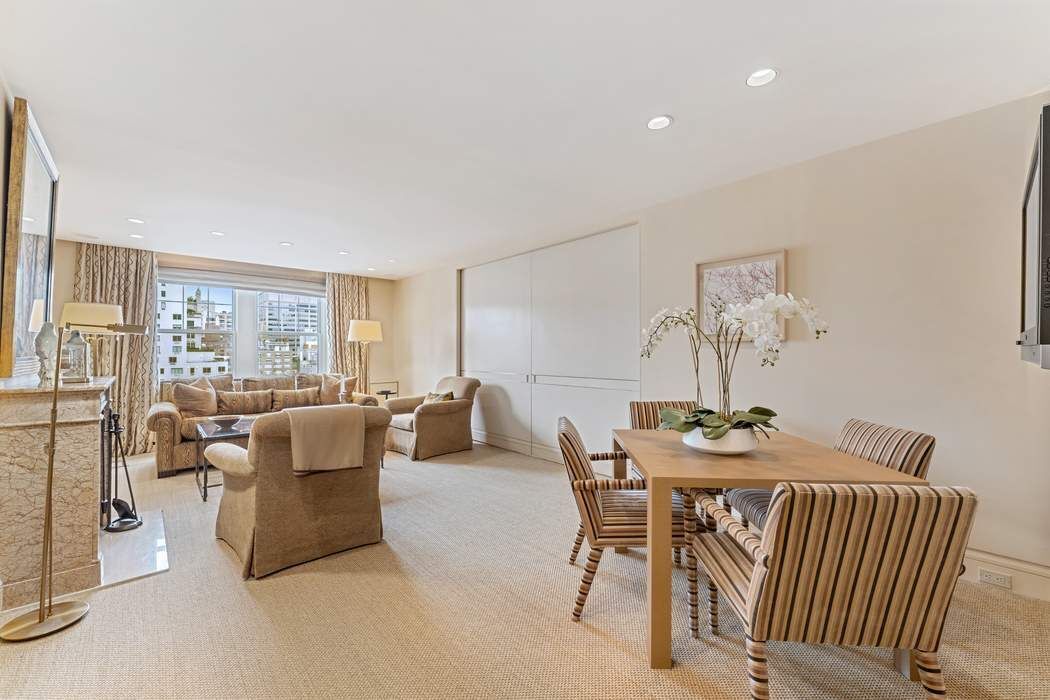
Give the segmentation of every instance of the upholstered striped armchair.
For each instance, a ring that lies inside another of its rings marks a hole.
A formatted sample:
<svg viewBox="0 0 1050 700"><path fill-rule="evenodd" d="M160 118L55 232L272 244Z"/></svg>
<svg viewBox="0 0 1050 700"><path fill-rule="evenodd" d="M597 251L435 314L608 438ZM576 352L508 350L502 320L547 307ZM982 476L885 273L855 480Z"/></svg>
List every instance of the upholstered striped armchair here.
<svg viewBox="0 0 1050 700"><path fill-rule="evenodd" d="M590 549L572 615L577 622L580 618L604 549L608 547L647 547L647 492L645 482L637 479L596 479L592 465L592 459L604 460L623 457L612 453L588 453L576 428L568 418L560 417L558 424L558 440L574 497L580 514L580 528L570 559L574 564L584 538L589 542ZM675 494L673 501L672 522L672 544L676 547L686 546L684 511L688 509L695 513L695 504L692 497ZM695 527L695 516L691 521Z"/></svg>
<svg viewBox="0 0 1050 700"><path fill-rule="evenodd" d="M887 426L858 419L850 419L842 428L834 446L837 450L925 480L935 446L935 438L925 433ZM758 528L763 528L767 518L772 492L764 489L731 489L724 494L726 503L739 512L742 524L754 523Z"/></svg>
<svg viewBox="0 0 1050 700"><path fill-rule="evenodd" d="M718 632L718 590L744 624L748 675L753 699L768 699L768 675L765 645L770 640L849 646L870 646L912 650L928 698L944 698L945 688L937 656L944 620L960 573L977 503L972 491L962 488L866 485L825 485L786 483L775 488L762 538L750 533L710 496L699 497L699 507L726 529L693 535L691 551L709 577L709 625L713 634ZM696 589L690 577L691 636L698 637Z"/></svg>

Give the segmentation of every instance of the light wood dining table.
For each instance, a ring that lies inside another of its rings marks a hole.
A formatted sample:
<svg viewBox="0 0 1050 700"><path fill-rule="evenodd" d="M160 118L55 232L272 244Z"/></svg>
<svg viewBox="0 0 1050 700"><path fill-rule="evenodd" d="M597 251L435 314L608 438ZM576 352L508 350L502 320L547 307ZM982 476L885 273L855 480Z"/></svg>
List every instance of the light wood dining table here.
<svg viewBox="0 0 1050 700"><path fill-rule="evenodd" d="M676 488L757 488L772 489L780 482L900 484L925 485L926 481L785 433L773 432L768 440L760 437L758 449L745 455L724 456L700 453L682 444L680 433L674 431L613 429L613 448L625 453L646 479L648 492L647 519L648 656L650 668L671 668L672 490ZM626 460L616 460L613 466L614 478L626 478ZM911 676L909 655L897 655L897 668Z"/></svg>

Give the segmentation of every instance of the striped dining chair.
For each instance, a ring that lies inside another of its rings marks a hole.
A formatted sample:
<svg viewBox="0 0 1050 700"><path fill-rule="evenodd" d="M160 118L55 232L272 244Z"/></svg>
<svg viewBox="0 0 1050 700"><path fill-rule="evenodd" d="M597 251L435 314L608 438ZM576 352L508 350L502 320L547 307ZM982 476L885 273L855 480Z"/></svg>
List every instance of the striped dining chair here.
<svg viewBox="0 0 1050 700"><path fill-rule="evenodd" d="M726 529L692 536L692 552L708 574L710 630L717 635L719 590L744 625L747 671L752 699L765 700L769 697L766 641L783 641L842 646L867 646L911 650L927 698L945 698L946 690L937 654L948 607L959 577L977 503L974 493L967 488L949 487L782 483L773 492L766 528L760 538L748 531L710 496L699 496L699 506ZM695 591L690 591L691 635L698 637Z"/></svg>
<svg viewBox="0 0 1050 700"><path fill-rule="evenodd" d="M843 427L834 445L834 449L922 479L926 479L935 445L935 438L925 433L887 426L858 419L850 419ZM749 522L762 529L766 521L772 492L765 489L731 489L726 492L725 499L729 506L737 510L742 524L746 527Z"/></svg>
<svg viewBox="0 0 1050 700"><path fill-rule="evenodd" d="M590 549L572 615L577 622L580 618L604 549L608 547L647 547L647 494L645 482L637 479L596 479L592 467L592 459L613 459L612 453L589 454L576 428L568 418L560 417L558 424L558 441L581 520L580 531L570 560L574 563L585 536L590 545ZM672 544L678 548L687 545L683 511L690 509L695 513L694 499L677 494L673 497L672 518ZM695 530L695 522L690 526Z"/></svg>

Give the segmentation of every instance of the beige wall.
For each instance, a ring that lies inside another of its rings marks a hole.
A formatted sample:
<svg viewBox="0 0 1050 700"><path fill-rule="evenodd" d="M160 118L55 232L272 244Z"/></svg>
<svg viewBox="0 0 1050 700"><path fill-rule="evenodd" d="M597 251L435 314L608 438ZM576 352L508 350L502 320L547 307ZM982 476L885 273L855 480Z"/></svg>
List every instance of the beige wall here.
<svg viewBox="0 0 1050 700"><path fill-rule="evenodd" d="M457 320L458 306L457 273L454 269L442 269L398 280L396 285L397 331L397 373L402 395L420 394L431 390L441 376L457 374Z"/></svg>
<svg viewBox="0 0 1050 700"><path fill-rule="evenodd" d="M76 259L76 242L67 240L56 240L54 249L52 303L52 319L57 323L61 317L62 308L65 303L73 301L73 282ZM58 196L61 197L61 189Z"/></svg>
<svg viewBox="0 0 1050 700"><path fill-rule="evenodd" d="M783 248L788 250L788 289L819 304L832 328L820 342L803 339L803 327L795 326L776 368L760 368L750 355L739 360L733 393L738 406L765 405L779 412L782 428L830 444L843 421L854 416L931 432L938 440L930 474L933 483L972 486L982 501L971 547L1046 565L1050 560L1050 373L1021 361L1014 343L1018 333L1020 203L1040 106L1049 94L957 118L642 211L642 315L645 320L662 307L695 303L695 263ZM680 398L692 395L686 341L676 337L641 366L643 398Z"/></svg>
<svg viewBox="0 0 1050 700"><path fill-rule="evenodd" d="M397 341L398 335L396 307L396 283L391 280L370 278L368 282L369 306L369 317L381 323L383 334L383 342L369 344L369 375L371 383L397 379Z"/></svg>

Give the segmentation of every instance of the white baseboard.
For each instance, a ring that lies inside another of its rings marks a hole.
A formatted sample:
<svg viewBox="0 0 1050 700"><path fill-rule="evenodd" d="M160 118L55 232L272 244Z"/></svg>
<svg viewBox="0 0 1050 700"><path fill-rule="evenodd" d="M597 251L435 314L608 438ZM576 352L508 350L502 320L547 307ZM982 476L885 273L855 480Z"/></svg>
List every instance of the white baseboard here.
<svg viewBox="0 0 1050 700"><path fill-rule="evenodd" d="M981 569L1009 575L1012 579L1011 592L1027 597L1050 601L1050 567L975 549L968 549L964 562L967 569L961 578L978 583Z"/></svg>
<svg viewBox="0 0 1050 700"><path fill-rule="evenodd" d="M475 441L526 455L531 455L531 442L510 437L493 434L477 430L472 430L472 436Z"/></svg>
<svg viewBox="0 0 1050 700"><path fill-rule="evenodd" d="M543 445L532 444L532 456L559 464L563 462L560 450Z"/></svg>

